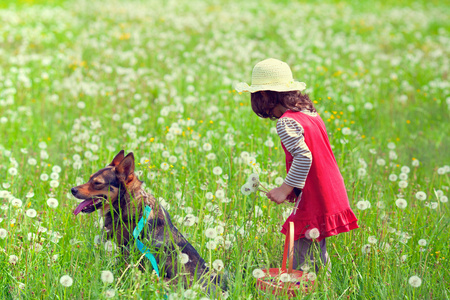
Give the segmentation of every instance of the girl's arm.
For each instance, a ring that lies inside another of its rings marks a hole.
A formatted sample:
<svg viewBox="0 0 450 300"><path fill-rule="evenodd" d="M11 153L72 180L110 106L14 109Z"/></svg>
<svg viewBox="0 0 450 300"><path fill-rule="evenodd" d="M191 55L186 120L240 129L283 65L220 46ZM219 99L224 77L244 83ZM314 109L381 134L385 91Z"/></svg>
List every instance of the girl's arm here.
<svg viewBox="0 0 450 300"><path fill-rule="evenodd" d="M305 142L303 128L300 123L291 118L285 118L278 119L277 126L277 132L286 149L294 157L293 162L284 182L290 186L302 189L303 188L312 163L312 156L310 151Z"/></svg>
<svg viewBox="0 0 450 300"><path fill-rule="evenodd" d="M312 156L310 151L305 142L303 132L304 134L303 127L298 122L290 118L280 118L277 123L277 132L287 151L291 153L294 159L290 169L282 186L274 189L267 193L267 197L271 200L279 204L285 201L294 188L303 189L312 161Z"/></svg>

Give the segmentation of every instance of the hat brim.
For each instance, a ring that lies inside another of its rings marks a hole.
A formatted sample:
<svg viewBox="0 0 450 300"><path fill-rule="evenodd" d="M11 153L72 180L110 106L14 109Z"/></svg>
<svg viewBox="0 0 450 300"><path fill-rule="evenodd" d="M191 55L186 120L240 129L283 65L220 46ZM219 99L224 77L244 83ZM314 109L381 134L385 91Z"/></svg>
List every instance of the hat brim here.
<svg viewBox="0 0 450 300"><path fill-rule="evenodd" d="M302 82L295 81L288 84L283 84L261 85L252 85L250 86L246 83L242 82L235 85L235 90L240 93L243 92L247 92L254 93L260 91L266 91L266 90L279 92L296 91L302 91L306 89L306 83Z"/></svg>

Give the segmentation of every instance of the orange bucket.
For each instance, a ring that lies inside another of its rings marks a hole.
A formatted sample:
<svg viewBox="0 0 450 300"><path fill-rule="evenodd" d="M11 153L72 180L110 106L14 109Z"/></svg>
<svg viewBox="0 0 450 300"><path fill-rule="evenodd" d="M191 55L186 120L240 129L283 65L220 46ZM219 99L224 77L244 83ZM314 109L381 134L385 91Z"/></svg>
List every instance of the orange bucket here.
<svg viewBox="0 0 450 300"><path fill-rule="evenodd" d="M294 230L294 226L293 222L290 222L285 241L283 259L281 268L271 268L262 270L265 274L265 276L257 279L256 286L257 289L267 294L272 294L278 296L296 297L300 293L308 292L311 289L314 282L307 279L306 273L297 270L293 270L293 260ZM289 274L288 279L283 282L280 277L285 273ZM287 258L289 254L289 267L286 269Z"/></svg>

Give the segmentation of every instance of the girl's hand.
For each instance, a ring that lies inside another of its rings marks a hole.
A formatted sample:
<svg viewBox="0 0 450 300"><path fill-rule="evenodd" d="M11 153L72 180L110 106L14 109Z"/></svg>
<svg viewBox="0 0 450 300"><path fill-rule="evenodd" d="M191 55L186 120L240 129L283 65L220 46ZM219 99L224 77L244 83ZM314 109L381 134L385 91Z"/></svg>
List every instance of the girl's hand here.
<svg viewBox="0 0 450 300"><path fill-rule="evenodd" d="M279 204L283 203L291 192L292 192L293 188L284 183L281 186L273 189L267 193L266 194L266 195L270 200L275 202L278 204Z"/></svg>

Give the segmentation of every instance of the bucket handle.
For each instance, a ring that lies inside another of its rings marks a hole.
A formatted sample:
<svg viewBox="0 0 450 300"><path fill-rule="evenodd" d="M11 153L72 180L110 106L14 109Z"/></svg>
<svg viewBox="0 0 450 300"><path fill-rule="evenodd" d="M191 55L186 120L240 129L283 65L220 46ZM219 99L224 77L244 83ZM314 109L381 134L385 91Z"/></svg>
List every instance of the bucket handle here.
<svg viewBox="0 0 450 300"><path fill-rule="evenodd" d="M287 257L289 254L289 265L287 271L288 274L292 273L293 267L294 244L294 223L289 221L289 225L286 234L285 242L284 247L284 251L282 265L281 271L286 272L286 265Z"/></svg>

